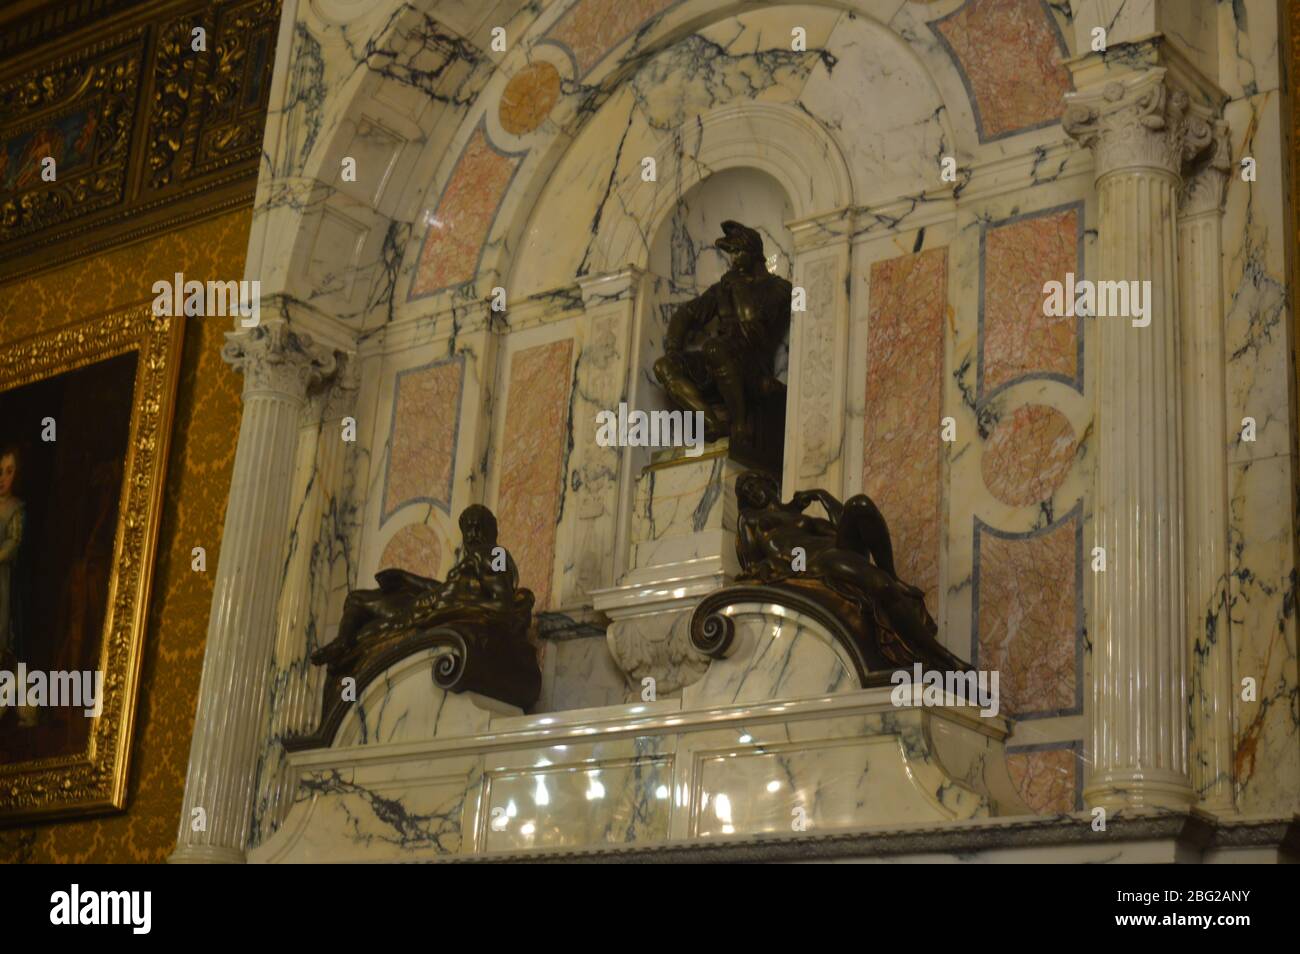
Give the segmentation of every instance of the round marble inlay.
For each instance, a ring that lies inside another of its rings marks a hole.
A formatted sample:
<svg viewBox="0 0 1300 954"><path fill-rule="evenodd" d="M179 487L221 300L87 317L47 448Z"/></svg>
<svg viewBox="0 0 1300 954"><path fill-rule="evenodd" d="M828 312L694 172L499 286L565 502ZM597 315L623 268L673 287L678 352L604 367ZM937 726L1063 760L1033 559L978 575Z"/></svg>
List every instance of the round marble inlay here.
<svg viewBox="0 0 1300 954"><path fill-rule="evenodd" d="M561 77L557 69L549 63L539 62L524 68L509 81L500 99L498 116L502 129L513 135L521 135L532 131L541 125L555 104L560 94Z"/></svg>
<svg viewBox="0 0 1300 954"><path fill-rule="evenodd" d="M1068 419L1056 409L1043 405L1029 405L1017 409L999 422L985 446L982 461L983 480L990 493L1001 502L1013 506L1033 505L1049 498L1066 478L1075 456L1076 446L1074 431Z"/></svg>
<svg viewBox="0 0 1300 954"><path fill-rule="evenodd" d="M437 577L441 559L441 540L436 530L424 524L413 524L398 531L390 540L384 550L379 563L379 569L398 568L426 577Z"/></svg>

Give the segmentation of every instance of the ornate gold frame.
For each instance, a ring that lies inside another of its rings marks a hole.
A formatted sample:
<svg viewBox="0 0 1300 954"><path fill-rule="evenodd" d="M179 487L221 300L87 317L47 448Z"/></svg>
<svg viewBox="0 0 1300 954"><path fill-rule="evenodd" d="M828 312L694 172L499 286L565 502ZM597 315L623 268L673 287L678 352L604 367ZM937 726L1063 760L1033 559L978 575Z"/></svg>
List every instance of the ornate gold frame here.
<svg viewBox="0 0 1300 954"><path fill-rule="evenodd" d="M100 667L104 673L102 714L94 719L85 750L77 754L0 766L0 823L107 812L125 807L131 747L171 431L174 417L183 335L183 317L155 317L148 302L0 346L0 392L63 374L87 365L133 351L139 353L113 553L113 565L101 646Z"/></svg>

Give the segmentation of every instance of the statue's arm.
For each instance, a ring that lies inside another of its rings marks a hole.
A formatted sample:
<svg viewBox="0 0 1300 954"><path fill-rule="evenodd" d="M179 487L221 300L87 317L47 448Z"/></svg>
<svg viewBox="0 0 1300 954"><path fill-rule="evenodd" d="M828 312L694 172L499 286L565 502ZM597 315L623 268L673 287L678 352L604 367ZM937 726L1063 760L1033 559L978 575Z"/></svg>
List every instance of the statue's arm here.
<svg viewBox="0 0 1300 954"><path fill-rule="evenodd" d="M827 514L832 525L838 526L843 509L842 503L827 491L820 487L796 492L789 503L785 505L785 509L801 513L814 503L821 503Z"/></svg>
<svg viewBox="0 0 1300 954"><path fill-rule="evenodd" d="M752 517L742 515L738 522L737 545L737 555L742 568L745 572L753 572L757 565L763 562L764 555L761 544L758 538L756 522Z"/></svg>
<svg viewBox="0 0 1300 954"><path fill-rule="evenodd" d="M390 568L377 571L375 577L381 591L387 593L395 592L400 590L419 591L436 587L440 585L440 581L420 576L398 568Z"/></svg>
<svg viewBox="0 0 1300 954"><path fill-rule="evenodd" d="M817 502L821 503L827 514L831 523L838 526L843 510L843 505L838 499L822 488L815 488L809 492Z"/></svg>
<svg viewBox="0 0 1300 954"><path fill-rule="evenodd" d="M697 297L678 306L672 314L665 340L665 353L681 352L684 348L686 337L693 329L707 322L716 312L716 285Z"/></svg>

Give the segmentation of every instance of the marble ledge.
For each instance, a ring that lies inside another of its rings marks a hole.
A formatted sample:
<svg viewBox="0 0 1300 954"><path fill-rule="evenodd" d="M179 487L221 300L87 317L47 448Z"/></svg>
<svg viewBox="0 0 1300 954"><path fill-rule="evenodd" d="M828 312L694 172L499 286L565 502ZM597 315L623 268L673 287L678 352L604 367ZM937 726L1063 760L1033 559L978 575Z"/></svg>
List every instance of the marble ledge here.
<svg viewBox="0 0 1300 954"><path fill-rule="evenodd" d="M447 302L437 311L417 307L429 303L419 302L407 307L399 317L363 335L359 340L358 351L364 357L390 356L416 348L449 341L494 327L494 316L487 300Z"/></svg>
<svg viewBox="0 0 1300 954"><path fill-rule="evenodd" d="M631 570L620 585L590 592L595 606L600 613L624 609L644 614L679 608L682 600L699 600L715 591L740 572L738 564L730 554L725 552L719 556L705 556L676 563L667 568L660 565Z"/></svg>
<svg viewBox="0 0 1300 954"><path fill-rule="evenodd" d="M1117 79L1141 84L1143 74L1156 70L1163 70L1171 84L1187 93L1191 104L1218 113L1229 97L1218 85L1217 79L1206 76L1198 65L1186 53L1160 33L1151 33L1113 44L1106 53L1086 52L1065 61L1074 81L1074 91L1067 97L1072 100L1077 96L1087 97L1090 93Z"/></svg>
<svg viewBox="0 0 1300 954"><path fill-rule="evenodd" d="M509 714L489 699L476 702L497 710L484 709L488 729L474 733L371 745L347 745L289 752L288 760L295 770L308 771L333 767L344 761L353 766L401 762L410 759L427 759L443 754L483 753L503 748L516 750L634 738L648 734L677 734L692 728L777 725L806 720L919 712L941 713L944 719L984 737L1005 738L1011 726L1003 716L981 716L979 708L946 698L944 706L898 707L892 703L890 686L808 698L690 708L679 698L555 712L521 715Z"/></svg>
<svg viewBox="0 0 1300 954"><path fill-rule="evenodd" d="M787 835L765 835L708 842L697 841L574 849L536 849L525 852L493 852L429 859L433 864L556 863L630 864L859 863L1300 863L1300 816L1220 819L1194 810L1186 813L1120 812L1109 817L1106 831L1093 831L1091 812L1045 817L985 818Z"/></svg>

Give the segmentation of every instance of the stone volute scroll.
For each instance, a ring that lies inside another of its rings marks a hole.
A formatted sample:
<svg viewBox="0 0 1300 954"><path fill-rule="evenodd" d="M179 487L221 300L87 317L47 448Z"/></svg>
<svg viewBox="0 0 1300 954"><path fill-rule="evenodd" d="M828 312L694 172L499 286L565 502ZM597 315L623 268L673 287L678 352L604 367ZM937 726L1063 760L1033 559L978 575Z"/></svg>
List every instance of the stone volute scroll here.
<svg viewBox="0 0 1300 954"><path fill-rule="evenodd" d="M351 591L346 598L337 638L314 653L310 661L327 669L321 723L315 733L287 741L285 749L298 750L330 745L345 716L366 685L399 660L428 649L441 650L434 660L433 681L437 687L450 692L473 692L525 710L535 704L541 689L541 672L534 647L528 640L535 595L520 585L517 565L507 550L497 544L497 520L489 508L474 503L459 515L464 553L442 582L398 569L383 569L376 574L377 588ZM347 679L353 679L352 692L345 692Z"/></svg>
<svg viewBox="0 0 1300 954"><path fill-rule="evenodd" d="M938 627L925 607L922 591L897 577L888 526L872 499L860 493L842 502L821 488L797 492L788 503L781 503L777 481L765 473L750 470L735 481L739 509L736 549L742 572L735 583L704 598L696 609L690 624L691 644L712 658L726 658L736 630L726 608L744 603L771 604L804 614L827 628L852 660L861 687L888 685L893 673L920 663L926 671L967 672L973 668L944 648L937 638ZM825 519L804 512L816 502L829 515Z"/></svg>
<svg viewBox="0 0 1300 954"><path fill-rule="evenodd" d="M714 245L730 257L730 268L702 294L678 306L670 317L663 356L654 363L654 374L676 408L703 414L705 440L729 439L730 457L779 474L782 465L785 423L786 387L776 375L774 356L789 332L792 285L766 269L762 236L757 230L732 220L722 221L723 235Z"/></svg>

